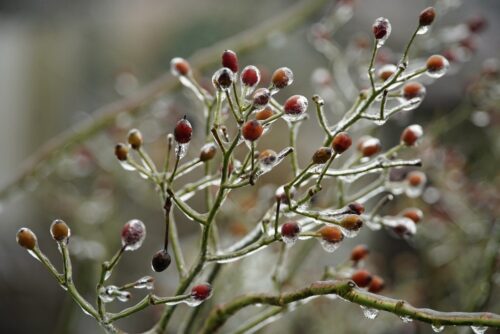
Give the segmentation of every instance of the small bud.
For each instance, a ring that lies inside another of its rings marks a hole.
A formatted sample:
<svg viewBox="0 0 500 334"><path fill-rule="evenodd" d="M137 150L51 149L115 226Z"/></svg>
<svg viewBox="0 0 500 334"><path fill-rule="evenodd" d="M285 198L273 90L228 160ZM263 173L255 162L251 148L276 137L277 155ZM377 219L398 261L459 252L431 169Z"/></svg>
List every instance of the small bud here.
<svg viewBox="0 0 500 334"><path fill-rule="evenodd" d="M271 79L273 86L279 89L282 89L292 84L294 79L293 74L293 73L289 68L285 67L281 67L276 70L272 75Z"/></svg>
<svg viewBox="0 0 500 334"><path fill-rule="evenodd" d="M301 95L294 95L289 98L288 98L284 104L284 109L285 115L295 116L299 116L303 114L307 109L308 105L308 101L307 98Z"/></svg>
<svg viewBox="0 0 500 334"><path fill-rule="evenodd" d="M268 105L261 109L256 112L256 120L258 120L262 121L267 119L273 116L274 113L272 107Z"/></svg>
<svg viewBox="0 0 500 334"><path fill-rule="evenodd" d="M421 185L426 183L426 174L420 171L416 170L414 171L409 172L406 178L408 182L412 187L416 187L421 186Z"/></svg>
<svg viewBox="0 0 500 334"><path fill-rule="evenodd" d="M341 154L347 150L351 145L352 144L352 140L350 136L345 132L342 132L337 134L334 138L332 142L332 146L334 150L337 154Z"/></svg>
<svg viewBox="0 0 500 334"><path fill-rule="evenodd" d="M331 243L337 243L342 241L344 237L341 231L338 227L328 225L324 225L319 231L319 233L324 241Z"/></svg>
<svg viewBox="0 0 500 334"><path fill-rule="evenodd" d="M141 133L140 131L136 129L133 129L129 131L128 136L128 142L131 146L132 148L137 150L138 149L142 146L143 142L143 138Z"/></svg>
<svg viewBox="0 0 500 334"><path fill-rule="evenodd" d="M370 157L380 152L382 148L381 144L379 139L372 137L367 137L358 146L359 150L363 156L364 157Z"/></svg>
<svg viewBox="0 0 500 334"><path fill-rule="evenodd" d="M423 130L421 126L417 124L413 124L404 129L404 130L401 135L401 140L405 145L409 146L413 146L423 135Z"/></svg>
<svg viewBox="0 0 500 334"><path fill-rule="evenodd" d="M340 222L342 227L350 231L355 231L359 230L362 226L363 222L360 216L353 214L349 214L351 215L346 215Z"/></svg>
<svg viewBox="0 0 500 334"><path fill-rule="evenodd" d="M368 286L372 280L372 275L368 271L364 269L361 269L357 271L351 276L351 279L355 282L357 286L363 288Z"/></svg>
<svg viewBox="0 0 500 334"><path fill-rule="evenodd" d="M372 293L378 293L384 289L385 285L384 281L380 276L374 275L368 287L368 291Z"/></svg>
<svg viewBox="0 0 500 334"><path fill-rule="evenodd" d="M211 143L207 143L201 148L200 155L199 157L200 161L205 162L210 160L213 159L217 151L215 144Z"/></svg>
<svg viewBox="0 0 500 334"><path fill-rule="evenodd" d="M239 68L238 63L238 59L236 53L231 50L225 50L222 55L222 66L230 69L234 73L238 72Z"/></svg>
<svg viewBox="0 0 500 334"><path fill-rule="evenodd" d="M168 252L164 249L161 249L163 250L160 250L153 256L151 264L152 264L152 267L155 272L161 272L168 268L171 262L171 258Z"/></svg>
<svg viewBox="0 0 500 334"><path fill-rule="evenodd" d="M261 125L259 121L255 120L251 120L242 125L242 134L245 139L249 141L255 141L260 138L264 130L263 126Z"/></svg>
<svg viewBox="0 0 500 334"><path fill-rule="evenodd" d="M16 236L17 243L21 246L29 250L33 250L36 247L37 243L37 238L35 234L28 228L22 227L24 228L19 229Z"/></svg>
<svg viewBox="0 0 500 334"><path fill-rule="evenodd" d="M115 155L119 161L126 161L128 157L128 151L129 151L128 147L124 144L122 143L118 143L115 147Z"/></svg>
<svg viewBox="0 0 500 334"><path fill-rule="evenodd" d="M299 224L297 222L293 221L288 221L281 226L281 234L283 238L291 239L292 240L296 240L301 229Z"/></svg>
<svg viewBox="0 0 500 334"><path fill-rule="evenodd" d="M139 220L135 219L127 222L122 229L121 236L122 244L125 248L125 250L132 251L138 249L142 244L146 236L146 229L144 224Z"/></svg>
<svg viewBox="0 0 500 334"><path fill-rule="evenodd" d="M408 82L410 83L406 83L403 87L403 96L406 100L410 100L414 98L422 98L425 94L426 90L424 86L421 84L417 82Z"/></svg>
<svg viewBox="0 0 500 334"><path fill-rule="evenodd" d="M375 21L372 27L372 31L374 35L375 39L379 40L382 39L387 39L389 36L391 32L391 25L388 19L382 17L378 17Z"/></svg>
<svg viewBox="0 0 500 334"><path fill-rule="evenodd" d="M53 239L59 242L63 241L67 241L70 236L71 236L71 232L70 229L64 221L58 219L53 221L50 228L50 232Z"/></svg>
<svg viewBox="0 0 500 334"><path fill-rule="evenodd" d="M436 12L434 8L432 7L428 7L421 12L419 16L419 22L420 26L428 26L432 24L436 16Z"/></svg>
<svg viewBox="0 0 500 334"><path fill-rule="evenodd" d="M213 83L216 88L225 90L230 88L234 80L234 73L228 68L224 67L215 72L212 78Z"/></svg>
<svg viewBox="0 0 500 334"><path fill-rule="evenodd" d="M191 125L189 121L188 121L185 116L184 118L178 121L174 130L174 137L176 142L181 144L185 144L191 141L192 133L193 130Z"/></svg>
<svg viewBox="0 0 500 334"><path fill-rule="evenodd" d="M212 292L212 288L210 284L206 283L194 286L191 290L191 297L196 300L201 301L205 300L211 297Z"/></svg>
<svg viewBox="0 0 500 334"><path fill-rule="evenodd" d="M418 223L422 220L424 215L423 214L422 210L421 210L417 208L408 208L404 210L399 214L410 219L415 223L417 224Z"/></svg>
<svg viewBox="0 0 500 334"><path fill-rule="evenodd" d="M333 153L332 149L328 147L322 147L315 151L313 155L312 160L314 164L323 164L327 162L331 157Z"/></svg>
<svg viewBox="0 0 500 334"><path fill-rule="evenodd" d="M358 262L365 258L369 254L369 250L367 246L365 245L358 245L354 247L351 252L351 260L354 262Z"/></svg>
<svg viewBox="0 0 500 334"><path fill-rule="evenodd" d="M365 209L363 204L357 202L353 202L353 203L348 204L348 207L351 212L357 215L360 215L364 213Z"/></svg>
<svg viewBox="0 0 500 334"><path fill-rule="evenodd" d="M171 69L171 73L175 76L179 77L180 76L186 76L190 74L191 72L191 68L189 64L186 60L182 58L177 57L172 59L170 63Z"/></svg>
<svg viewBox="0 0 500 334"><path fill-rule="evenodd" d="M258 68L252 65L249 65L244 68L241 74L241 80L242 84L248 87L255 87L260 81L260 72Z"/></svg>
<svg viewBox="0 0 500 334"><path fill-rule="evenodd" d="M253 97L253 104L256 106L264 106L269 103L270 98L271 94L269 90L265 88L259 88L254 92Z"/></svg>

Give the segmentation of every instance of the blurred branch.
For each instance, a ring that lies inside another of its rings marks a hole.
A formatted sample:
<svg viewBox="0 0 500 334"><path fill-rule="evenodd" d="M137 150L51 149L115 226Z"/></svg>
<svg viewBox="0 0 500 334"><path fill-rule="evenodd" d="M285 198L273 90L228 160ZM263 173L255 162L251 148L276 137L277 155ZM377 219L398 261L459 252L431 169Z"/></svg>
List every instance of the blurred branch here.
<svg viewBox="0 0 500 334"><path fill-rule="evenodd" d="M0 189L0 200L4 199L24 183L37 176L39 169L50 161L56 159L65 151L70 149L94 136L113 123L118 115L125 113L136 115L141 111L143 106L153 101L163 94L173 91L179 86L178 80L169 73L165 73L136 93L130 96L108 104L92 112L93 118L77 124L46 142L31 156L23 164L18 175ZM188 59L194 69L203 70L219 62L221 50L229 48L240 53L250 51L266 41L270 33L291 31L319 11L329 1L325 0L302 0L279 15L274 15L267 21L252 26L251 28L201 50Z"/></svg>
<svg viewBox="0 0 500 334"><path fill-rule="evenodd" d="M331 294L335 294L354 303L370 308L386 311L400 316L407 317L436 325L458 325L463 326L467 325L500 327L500 315L488 313L443 312L422 308L417 308L402 300L394 299L371 293L356 287L352 281L340 280L342 281L321 281L313 283L309 286L293 292L279 295L255 294L251 294L240 297L227 304L215 309L208 317L201 333L214 333L224 325L228 318L247 306L258 304L262 304L283 307L291 303L303 300L310 297Z"/></svg>

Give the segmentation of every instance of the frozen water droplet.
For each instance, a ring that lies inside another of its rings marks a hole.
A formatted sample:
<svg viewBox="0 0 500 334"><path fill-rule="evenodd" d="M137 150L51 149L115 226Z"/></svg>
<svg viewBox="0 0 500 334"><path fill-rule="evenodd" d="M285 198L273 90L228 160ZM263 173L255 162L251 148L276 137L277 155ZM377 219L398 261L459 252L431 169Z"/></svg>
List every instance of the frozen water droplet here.
<svg viewBox="0 0 500 334"><path fill-rule="evenodd" d="M328 294L323 296L329 299L334 300L338 299L338 295L334 294Z"/></svg>
<svg viewBox="0 0 500 334"><path fill-rule="evenodd" d="M296 122L301 120L307 117L307 114L303 113L304 114L283 114L282 118L286 121L290 123L292 122Z"/></svg>
<svg viewBox="0 0 500 334"><path fill-rule="evenodd" d="M413 319L409 316L400 316L400 318L403 322L404 323L409 323L413 321Z"/></svg>
<svg viewBox="0 0 500 334"><path fill-rule="evenodd" d="M130 299L131 295L128 291L118 291L117 294L117 299L122 302L126 302Z"/></svg>
<svg viewBox="0 0 500 334"><path fill-rule="evenodd" d="M438 333L442 332L445 328L445 326L443 325L438 325L432 324L431 326L432 330L436 333Z"/></svg>
<svg viewBox="0 0 500 334"><path fill-rule="evenodd" d="M429 28L429 26L420 26L417 32L418 35L422 35L428 32Z"/></svg>
<svg viewBox="0 0 500 334"><path fill-rule="evenodd" d="M189 143L176 143L175 150L175 154L181 159L185 156L189 145Z"/></svg>
<svg viewBox="0 0 500 334"><path fill-rule="evenodd" d="M340 177L338 178L344 182L348 183L352 183L359 179L360 178L366 174L361 173L357 173L355 174L346 175L342 176L338 176Z"/></svg>
<svg viewBox="0 0 500 334"><path fill-rule="evenodd" d="M99 292L99 298L103 301L101 302L107 303L112 302L115 298L115 292L119 291L118 290L118 288L116 286L110 285L112 286L105 287L101 287L101 288Z"/></svg>
<svg viewBox="0 0 500 334"><path fill-rule="evenodd" d="M382 225L378 222L371 220L365 220L364 218L365 225L370 229L374 231L380 230L382 227Z"/></svg>
<svg viewBox="0 0 500 334"><path fill-rule="evenodd" d="M404 238L408 238L413 236L416 232L417 227L413 220L406 217L392 216L383 216L382 219L382 223L387 227L391 229L393 233L400 237Z"/></svg>
<svg viewBox="0 0 500 334"><path fill-rule="evenodd" d="M143 289L152 290L154 287L154 278L150 276L145 276L136 281L134 288L139 289Z"/></svg>
<svg viewBox="0 0 500 334"><path fill-rule="evenodd" d="M290 246L294 245L298 239L298 235L293 236L295 237L283 236L282 235L282 239L284 243Z"/></svg>
<svg viewBox="0 0 500 334"><path fill-rule="evenodd" d="M359 233L360 229L354 230L350 230L340 226L338 226L342 232L344 236L348 238L352 238L356 237Z"/></svg>
<svg viewBox="0 0 500 334"><path fill-rule="evenodd" d="M402 110L406 111L410 111L415 109L421 104L422 100L422 98L418 97L416 97L412 99L404 102L402 105Z"/></svg>
<svg viewBox="0 0 500 334"><path fill-rule="evenodd" d="M487 328L486 326L471 326L472 331L476 334L484 334L486 332Z"/></svg>
<svg viewBox="0 0 500 334"><path fill-rule="evenodd" d="M34 251L28 249L27 252L33 257L37 260L40 261L40 260Z"/></svg>
<svg viewBox="0 0 500 334"><path fill-rule="evenodd" d="M332 253L340 247L340 242L335 242L335 243L327 241L323 239L320 239L320 243L323 249L327 252Z"/></svg>
<svg viewBox="0 0 500 334"><path fill-rule="evenodd" d="M360 306L363 311L364 316L369 319L373 320L374 319L378 316L379 312L379 310L371 308L369 308L365 306Z"/></svg>
<svg viewBox="0 0 500 334"><path fill-rule="evenodd" d="M383 17L380 17L375 20L374 27L378 26L379 27L383 27L385 30L385 35L381 38L377 39L377 48L379 48L383 46L388 38L389 38L392 29L391 24L388 19L387 19Z"/></svg>
<svg viewBox="0 0 500 334"><path fill-rule="evenodd" d="M426 73L429 77L434 78L439 78L445 75L450 65L449 66L449 61L445 58L444 57L442 58L444 63L442 67L437 70L430 71L428 69Z"/></svg>
<svg viewBox="0 0 500 334"><path fill-rule="evenodd" d="M385 124L387 121L387 119L377 119L379 120L374 120L373 123L380 126Z"/></svg>
<svg viewBox="0 0 500 334"><path fill-rule="evenodd" d="M119 161L121 166L122 166L122 168L128 171L135 171L136 169L135 167L126 161Z"/></svg>
<svg viewBox="0 0 500 334"><path fill-rule="evenodd" d="M200 305L204 300L198 299L191 297L185 300L184 299L184 303L191 307L195 307Z"/></svg>
<svg viewBox="0 0 500 334"><path fill-rule="evenodd" d="M110 271L106 271L104 279L106 280L109 279L110 275L111 277L112 272Z"/></svg>
<svg viewBox="0 0 500 334"><path fill-rule="evenodd" d="M393 181L393 182L388 181L385 185L386 189L392 193L393 194L397 196L397 195L401 195L406 190L406 186L404 182Z"/></svg>

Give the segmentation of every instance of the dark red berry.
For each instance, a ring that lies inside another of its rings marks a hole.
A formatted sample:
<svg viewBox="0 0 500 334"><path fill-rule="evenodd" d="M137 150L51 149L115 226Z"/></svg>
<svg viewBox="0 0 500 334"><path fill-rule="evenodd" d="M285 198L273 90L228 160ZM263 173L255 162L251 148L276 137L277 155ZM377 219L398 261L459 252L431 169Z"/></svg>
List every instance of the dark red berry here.
<svg viewBox="0 0 500 334"><path fill-rule="evenodd" d="M254 92L253 97L253 104L256 106L263 106L269 103L269 102L271 95L269 90L265 88L259 88Z"/></svg>
<svg viewBox="0 0 500 334"><path fill-rule="evenodd" d="M289 222L284 223L281 228L281 235L286 238L293 239L297 237L300 232L300 226L297 222L293 221L289 221Z"/></svg>
<svg viewBox="0 0 500 334"><path fill-rule="evenodd" d="M204 162L213 159L217 151L215 144L211 143L206 143L201 149L199 159Z"/></svg>
<svg viewBox="0 0 500 334"><path fill-rule="evenodd" d="M120 143L115 146L115 155L119 161L126 161L128 157L128 153L129 149L128 148L125 144L121 143Z"/></svg>
<svg viewBox="0 0 500 334"><path fill-rule="evenodd" d="M359 215L351 214L350 215L346 215L341 221L341 226L348 230L352 231L356 231L360 229L364 223Z"/></svg>
<svg viewBox="0 0 500 334"><path fill-rule="evenodd" d="M261 125L259 121L255 120L250 120L243 124L242 129L242 134L245 139L249 141L254 141L260 138L264 130L263 126Z"/></svg>
<svg viewBox="0 0 500 334"><path fill-rule="evenodd" d="M357 202L353 202L353 203L348 204L348 207L351 212L357 215L360 215L364 213L365 209L363 204Z"/></svg>
<svg viewBox="0 0 500 334"><path fill-rule="evenodd" d="M37 238L35 234L28 228L22 227L24 228L19 229L16 236L17 243L21 246L29 250L33 250L36 247L37 243Z"/></svg>
<svg viewBox="0 0 500 334"><path fill-rule="evenodd" d="M333 243L337 243L343 240L344 237L341 231L338 227L328 225L324 225L319 231L320 236L321 235L322 239L328 242Z"/></svg>
<svg viewBox="0 0 500 334"><path fill-rule="evenodd" d="M285 114L290 115L298 115L303 114L306 110L308 106L308 102L307 98L301 95L293 95L285 101L284 106L284 110Z"/></svg>
<svg viewBox="0 0 500 334"><path fill-rule="evenodd" d="M241 80L244 86L253 87L257 85L259 83L260 79L260 72L257 67L253 66L254 65L249 65L244 68L241 74Z"/></svg>
<svg viewBox="0 0 500 334"><path fill-rule="evenodd" d="M413 124L415 125L411 125L404 129L401 135L401 140L405 145L409 146L413 146L417 142L419 138L421 138L423 134L423 130L421 126L417 124Z"/></svg>
<svg viewBox="0 0 500 334"><path fill-rule="evenodd" d="M191 70L189 63L186 60L182 58L176 57L178 58L173 58L171 61L171 71L173 75L178 76L186 76L190 74Z"/></svg>
<svg viewBox="0 0 500 334"><path fill-rule="evenodd" d="M139 248L142 244L146 236L146 229L144 224L139 220L135 219L127 222L122 229L121 236L122 246L124 246L126 250L135 250Z"/></svg>
<svg viewBox="0 0 500 334"><path fill-rule="evenodd" d="M171 257L167 251L167 250L163 249L161 250L160 250L156 253L154 255L151 262L153 270L156 272L161 272L168 268L171 262Z"/></svg>
<svg viewBox="0 0 500 334"><path fill-rule="evenodd" d="M238 59L236 53L231 50L225 50L222 55L222 66L228 68L234 73L238 72L239 69L238 64Z"/></svg>
<svg viewBox="0 0 500 334"><path fill-rule="evenodd" d="M51 235L54 240L59 241L64 241L68 239L70 237L71 233L70 229L65 222L59 219L53 221L50 228Z"/></svg>
<svg viewBox="0 0 500 334"><path fill-rule="evenodd" d="M428 7L421 12L419 16L419 22L420 26L428 26L432 24L436 16L436 12L434 8L432 7Z"/></svg>
<svg viewBox="0 0 500 334"><path fill-rule="evenodd" d="M290 69L286 67L282 67L282 68L277 69L272 75L271 79L273 86L279 89L282 89L288 86L293 83L293 73Z"/></svg>
<svg viewBox="0 0 500 334"><path fill-rule="evenodd" d="M195 300L202 301L207 299L211 296L212 290L212 288L210 284L206 283L194 286L191 290L191 295Z"/></svg>
<svg viewBox="0 0 500 334"><path fill-rule="evenodd" d="M358 262L365 258L369 254L369 250L367 246L365 245L358 245L354 247L351 252L351 260L355 262Z"/></svg>
<svg viewBox="0 0 500 334"><path fill-rule="evenodd" d="M332 149L328 147L322 147L315 151L312 158L313 163L318 164L323 164L327 162L331 157L333 153Z"/></svg>
<svg viewBox="0 0 500 334"><path fill-rule="evenodd" d="M364 157L370 157L380 152L382 148L381 144L379 139L372 137L366 137L358 146L359 149L361 153Z"/></svg>
<svg viewBox="0 0 500 334"><path fill-rule="evenodd" d="M385 285L384 281L380 276L374 275L368 287L368 291L372 293L378 293L384 289Z"/></svg>
<svg viewBox="0 0 500 334"><path fill-rule="evenodd" d="M372 276L371 273L364 269L361 269L357 271L351 276L351 278L356 284L358 286L363 288L368 286L372 280Z"/></svg>
<svg viewBox="0 0 500 334"><path fill-rule="evenodd" d="M136 129L133 129L129 131L128 136L128 142L131 146L134 149L138 149L142 146L143 142L143 138L141 133L140 131Z"/></svg>
<svg viewBox="0 0 500 334"><path fill-rule="evenodd" d="M347 150L351 145L352 144L352 140L350 136L345 132L342 132L337 134L334 138L332 142L332 147L337 154L341 154Z"/></svg>
<svg viewBox="0 0 500 334"><path fill-rule="evenodd" d="M424 86L421 84L417 82L409 82L403 86L403 97L408 100L410 100L414 98L420 98L424 96L426 91Z"/></svg>
<svg viewBox="0 0 500 334"><path fill-rule="evenodd" d="M376 39L381 39L386 38L390 35L391 31L391 26L389 21L385 18L379 17L381 18L376 19L372 27L373 34Z"/></svg>
<svg viewBox="0 0 500 334"><path fill-rule="evenodd" d="M179 120L174 130L174 137L176 142L181 144L185 144L190 142L192 136L192 132L193 130L191 125L189 121L184 117L183 119Z"/></svg>

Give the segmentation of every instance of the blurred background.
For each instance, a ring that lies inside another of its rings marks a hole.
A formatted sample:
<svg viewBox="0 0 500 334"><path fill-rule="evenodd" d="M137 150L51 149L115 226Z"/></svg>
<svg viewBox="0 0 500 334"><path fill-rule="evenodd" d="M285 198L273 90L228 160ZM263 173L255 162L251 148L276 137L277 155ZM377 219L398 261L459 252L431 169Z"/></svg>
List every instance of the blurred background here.
<svg viewBox="0 0 500 334"><path fill-rule="evenodd" d="M362 43L376 17L385 16L392 22L392 34L377 63L397 62L398 54L412 32L419 12L429 4L448 9L433 28L435 35L465 34L457 41L437 43L418 41L417 48L423 60L432 53L448 51L451 63L450 74L430 85L422 106L373 132L388 149L398 142L400 132L406 125L417 122L430 129L428 138L413 155L420 155L430 183L420 200L402 197L383 209L389 215L409 206L421 207L426 215L417 235L411 241L395 239L383 231L364 230L331 256L317 246L290 286L300 287L320 278L324 266L343 262L353 246L361 242L368 244L373 252L366 266L387 280L386 295L407 300L416 305L447 311L455 310L500 312L498 240L493 239L499 208L499 87L494 59L499 56L500 2L496 0L391 1L387 0L355 0L352 18L332 37L345 54L355 46L366 61L370 51ZM0 186L8 183L19 170L19 166L46 141L75 124L94 118L93 109L133 93L168 70L171 57L185 57L236 33L262 24L297 2L289 0L265 1L232 0L54 1L0 1ZM0 202L0 333L91 333L101 331L93 320L80 310L40 264L32 259L15 242L16 231L23 225L36 232L41 247L54 262L59 264L57 248L47 231L53 219L62 218L73 228L70 249L74 257L75 282L85 296L93 300L99 265L120 247L119 230L132 217L145 221L149 236L140 251L128 253L115 271L115 284L124 284L145 275L155 276L158 295L170 295L178 284L175 269L157 275L150 268L150 257L161 245L163 227L162 208L152 187L135 174L124 172L113 155L114 143L125 140L128 129L136 127L143 131L148 151L159 164L163 158L166 133L171 132L177 119L187 113L196 131L200 107L185 91L161 96L136 117L121 115L111 127L41 168L43 177L25 183ZM393 315L381 313L376 320L366 319L357 305L321 298L283 316L282 320L263 328L262 333L431 333L430 326L416 322L406 324ZM310 97L320 89L329 93L313 75L320 68L331 70L331 64L315 47L310 27L334 7L334 0L322 12L289 35L273 31L260 47L240 55L240 64L256 64L265 74L282 65L292 68L296 81L278 99L297 93ZM279 249L271 247L259 255L225 266L216 287L222 287L212 300L216 304L248 291L268 291L273 288L268 277ZM229 208L218 222L226 244L237 240L256 223L255 198L265 201L286 178L279 170L263 177L258 187L234 196L248 214ZM298 145L299 160L303 167L322 140L314 117L301 127ZM177 218L182 244L189 264L196 254L199 228L179 214ZM152 307L118 323L128 331L137 332L151 328L162 307ZM281 126L262 142L277 151L287 145L286 126ZM256 310L244 310L222 329L228 333ZM466 34L464 25L479 19L487 21L486 29ZM195 158L202 141L193 142L189 155ZM183 312L177 312L170 330L174 332ZM466 332L470 329L446 328L445 333ZM350 71L354 83L359 82L360 73ZM198 75L210 79L211 70ZM110 305L112 311L125 305Z"/></svg>

